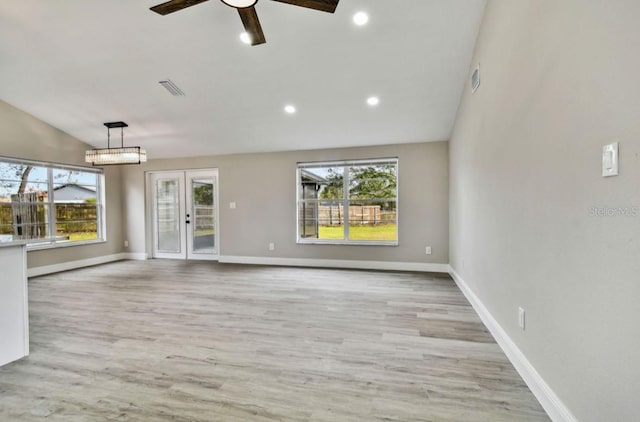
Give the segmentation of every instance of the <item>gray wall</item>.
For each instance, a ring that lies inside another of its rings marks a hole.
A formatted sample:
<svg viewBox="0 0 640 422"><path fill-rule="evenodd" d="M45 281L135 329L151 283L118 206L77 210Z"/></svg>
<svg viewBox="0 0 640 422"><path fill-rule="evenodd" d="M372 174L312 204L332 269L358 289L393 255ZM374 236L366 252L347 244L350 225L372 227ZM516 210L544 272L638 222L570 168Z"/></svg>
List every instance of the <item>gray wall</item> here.
<svg viewBox="0 0 640 422"><path fill-rule="evenodd" d="M144 171L218 167L220 186L221 255L260 257L366 260L448 264L448 142L437 142L374 147L253 154L245 154L151 161L147 165L123 168L124 194L127 207L125 216L130 253L146 253L145 235ZM399 247L381 246L296 245L296 162L310 161L388 157L399 156ZM433 255L427 256L424 252L427 245L433 246ZM268 251L268 242L276 242L276 251ZM228 209L231 201L238 203L236 210Z"/></svg>
<svg viewBox="0 0 640 422"><path fill-rule="evenodd" d="M11 157L77 165L84 165L84 152L89 146L63 132L4 102L0 101L0 156ZM105 171L106 194L107 242L98 244L64 247L28 252L28 268L104 256L122 252L122 219L121 196L121 177L119 168L111 167Z"/></svg>
<svg viewBox="0 0 640 422"><path fill-rule="evenodd" d="M475 96L466 88L450 145L451 265L458 272L561 399L581 421L638 421L640 384L640 304L640 214L597 217L592 208L640 207L640 53L640 3L636 0L597 1L567 0L489 0L475 53L474 63L481 62L482 84ZM620 177L601 178L601 157L603 144L620 141L621 170ZM517 306L526 309L527 325L524 332L517 327Z"/></svg>

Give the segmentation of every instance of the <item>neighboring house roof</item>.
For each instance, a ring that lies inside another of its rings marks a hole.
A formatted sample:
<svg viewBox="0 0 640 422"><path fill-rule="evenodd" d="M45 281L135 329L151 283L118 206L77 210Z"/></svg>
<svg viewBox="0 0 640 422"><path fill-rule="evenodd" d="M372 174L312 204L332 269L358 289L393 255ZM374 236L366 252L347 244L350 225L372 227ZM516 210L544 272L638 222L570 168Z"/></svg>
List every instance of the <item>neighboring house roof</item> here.
<svg viewBox="0 0 640 422"><path fill-rule="evenodd" d="M324 178L306 169L301 169L301 177L303 181L310 182L318 182L323 183L329 182Z"/></svg>
<svg viewBox="0 0 640 422"><path fill-rule="evenodd" d="M87 199L94 198L96 197L96 188L92 186L85 186L69 183L71 184L65 184L54 188L55 194L55 198L56 202L65 201L83 201Z"/></svg>

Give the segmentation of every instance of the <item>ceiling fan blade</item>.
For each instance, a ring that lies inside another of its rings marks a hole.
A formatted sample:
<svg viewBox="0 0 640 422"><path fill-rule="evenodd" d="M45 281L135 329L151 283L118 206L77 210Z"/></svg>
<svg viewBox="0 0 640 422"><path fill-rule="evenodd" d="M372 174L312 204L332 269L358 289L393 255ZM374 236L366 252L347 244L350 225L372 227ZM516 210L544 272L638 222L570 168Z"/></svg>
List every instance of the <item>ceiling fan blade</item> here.
<svg viewBox="0 0 640 422"><path fill-rule="evenodd" d="M338 5L339 0L273 0L280 2L298 6L331 13L334 13Z"/></svg>
<svg viewBox="0 0 640 422"><path fill-rule="evenodd" d="M166 15L187 8L209 0L171 0L163 3L152 7L149 9L161 15Z"/></svg>
<svg viewBox="0 0 640 422"><path fill-rule="evenodd" d="M254 5L250 7L237 9L238 11L245 29L249 36L251 41L251 45L253 46L266 43L266 40L259 21Z"/></svg>

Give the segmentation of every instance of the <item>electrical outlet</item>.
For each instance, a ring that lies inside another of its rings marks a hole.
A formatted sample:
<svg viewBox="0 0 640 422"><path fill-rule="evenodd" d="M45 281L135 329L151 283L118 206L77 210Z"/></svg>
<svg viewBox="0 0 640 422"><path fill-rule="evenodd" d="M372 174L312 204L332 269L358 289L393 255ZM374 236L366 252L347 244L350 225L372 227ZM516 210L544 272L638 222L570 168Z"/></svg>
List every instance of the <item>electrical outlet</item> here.
<svg viewBox="0 0 640 422"><path fill-rule="evenodd" d="M518 324L520 328L524 331L525 329L525 310L521 307L519 307L518 310Z"/></svg>
<svg viewBox="0 0 640 422"><path fill-rule="evenodd" d="M271 242L268 246L270 251L274 251L275 249L275 243Z"/></svg>
<svg viewBox="0 0 640 422"><path fill-rule="evenodd" d="M129 243L128 240L125 240L124 243L124 247L127 248L129 247Z"/></svg>
<svg viewBox="0 0 640 422"><path fill-rule="evenodd" d="M429 246L428 245L425 249L426 256L427 255L431 255L432 253L432 248Z"/></svg>

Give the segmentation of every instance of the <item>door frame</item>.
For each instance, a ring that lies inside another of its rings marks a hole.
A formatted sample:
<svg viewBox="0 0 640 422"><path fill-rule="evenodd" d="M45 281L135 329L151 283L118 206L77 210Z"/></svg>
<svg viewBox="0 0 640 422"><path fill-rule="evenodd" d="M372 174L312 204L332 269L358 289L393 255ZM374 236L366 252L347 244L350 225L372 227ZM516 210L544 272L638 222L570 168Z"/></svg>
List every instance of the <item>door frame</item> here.
<svg viewBox="0 0 640 422"><path fill-rule="evenodd" d="M220 234L219 205L219 172L218 168L198 168L194 169L156 170L145 171L145 231L146 253L147 259L153 259L155 258L164 259L209 260L218 261L220 254ZM154 191L155 187L152 179L154 175L171 174L177 175L179 173L183 174L181 182L185 193L181 199L181 204L179 212L182 225L181 239L184 238L184 256L179 256L170 254L158 256L154 256L155 229L156 225L155 216ZM187 186L188 178L188 173L205 173L207 172L212 173L214 180L215 229L215 253L211 254L194 254L190 255L187 253L188 247L186 219L187 201L187 190L191 186Z"/></svg>

